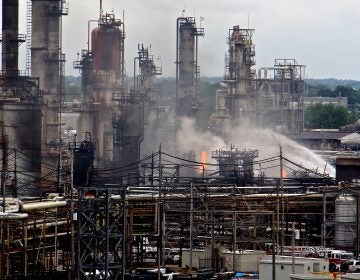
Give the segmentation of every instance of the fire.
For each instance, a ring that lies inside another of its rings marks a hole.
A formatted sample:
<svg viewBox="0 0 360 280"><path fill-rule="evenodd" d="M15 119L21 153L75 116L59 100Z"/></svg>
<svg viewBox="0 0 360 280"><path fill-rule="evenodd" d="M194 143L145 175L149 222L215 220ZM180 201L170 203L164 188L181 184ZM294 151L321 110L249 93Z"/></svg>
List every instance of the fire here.
<svg viewBox="0 0 360 280"><path fill-rule="evenodd" d="M206 151L201 151L201 156L200 154L201 161L201 165L199 167L199 174L203 174L205 171L206 163L207 155Z"/></svg>
<svg viewBox="0 0 360 280"><path fill-rule="evenodd" d="M282 177L282 178L286 178L287 177L287 173L285 167L282 167L281 173Z"/></svg>

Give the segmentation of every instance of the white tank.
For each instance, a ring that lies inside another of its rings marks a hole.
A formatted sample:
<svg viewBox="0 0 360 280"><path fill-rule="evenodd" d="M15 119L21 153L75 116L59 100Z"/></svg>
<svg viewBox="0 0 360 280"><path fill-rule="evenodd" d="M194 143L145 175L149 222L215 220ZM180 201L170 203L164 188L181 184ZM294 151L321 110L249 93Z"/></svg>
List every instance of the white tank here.
<svg viewBox="0 0 360 280"><path fill-rule="evenodd" d="M347 248L355 246L356 234L356 224L357 202L355 197L348 195L340 195L335 201L335 246L341 248Z"/></svg>

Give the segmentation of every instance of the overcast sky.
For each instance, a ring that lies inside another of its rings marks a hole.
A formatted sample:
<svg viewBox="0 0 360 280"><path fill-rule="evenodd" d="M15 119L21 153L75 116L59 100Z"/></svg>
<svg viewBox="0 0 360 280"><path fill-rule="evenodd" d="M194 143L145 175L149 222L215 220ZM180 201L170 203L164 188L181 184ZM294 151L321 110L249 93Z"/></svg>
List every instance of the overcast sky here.
<svg viewBox="0 0 360 280"><path fill-rule="evenodd" d="M224 56L227 49L226 40L229 28L239 24L241 28L251 27L255 29L253 40L256 46L256 69L265 66L272 66L275 58L295 58L299 64L306 65L306 78L331 78L360 80L360 0L200 0L103 0L103 11L113 11L118 18L122 18L123 10L125 14L125 53L127 73L131 76L133 59L137 52L137 44L143 42L145 46L151 45L152 54L156 57L160 56L162 64L164 76L175 76L175 63L176 19L182 15L182 10L185 9L185 16L195 16L199 28L201 16L205 19L200 23L205 29L205 36L199 39L199 61L201 76L223 76L224 70ZM69 15L63 18L63 51L67 56L66 69L66 75L78 75L77 71L71 68L77 53L86 48L88 20L97 19L99 12L99 0L69 0L70 8ZM25 7L25 0L20 0L22 6ZM91 24L92 29L97 25Z"/></svg>

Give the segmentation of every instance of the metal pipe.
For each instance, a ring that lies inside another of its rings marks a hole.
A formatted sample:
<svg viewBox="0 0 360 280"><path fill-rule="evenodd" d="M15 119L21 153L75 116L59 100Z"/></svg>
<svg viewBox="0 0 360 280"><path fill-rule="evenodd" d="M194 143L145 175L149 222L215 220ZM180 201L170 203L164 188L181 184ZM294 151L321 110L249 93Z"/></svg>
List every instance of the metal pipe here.
<svg viewBox="0 0 360 280"><path fill-rule="evenodd" d="M26 213L2 213L0 216L0 220L15 220L24 219L28 217L28 214Z"/></svg>
<svg viewBox="0 0 360 280"><path fill-rule="evenodd" d="M93 22L100 22L97 20L89 20L88 23L88 34L87 39L88 53L90 50L90 23Z"/></svg>
<svg viewBox="0 0 360 280"><path fill-rule="evenodd" d="M65 201L47 201L45 202L41 202L25 204L20 204L20 210L27 212L28 211L44 209L52 208L63 207L67 205L67 202Z"/></svg>
<svg viewBox="0 0 360 280"><path fill-rule="evenodd" d="M192 238L193 232L193 204L194 200L193 195L193 185L191 182L190 197L190 234L189 238L190 246L190 270L192 270L193 266L193 242Z"/></svg>
<svg viewBox="0 0 360 280"><path fill-rule="evenodd" d="M139 57L134 57L134 63L133 76L134 74L133 79L133 83L134 90L135 92L137 88L136 84L137 86L136 77L136 60L139 60Z"/></svg>

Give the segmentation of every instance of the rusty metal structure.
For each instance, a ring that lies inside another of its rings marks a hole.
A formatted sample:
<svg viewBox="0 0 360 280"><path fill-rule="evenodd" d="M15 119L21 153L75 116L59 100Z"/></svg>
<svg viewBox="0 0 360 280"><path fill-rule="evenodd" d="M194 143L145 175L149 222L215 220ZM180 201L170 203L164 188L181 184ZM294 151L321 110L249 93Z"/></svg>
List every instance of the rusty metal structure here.
<svg viewBox="0 0 360 280"><path fill-rule="evenodd" d="M216 106L214 115L212 117L212 124L216 132L221 134L224 133L224 127L239 126L237 125L250 123L255 115L255 78L256 72L252 68L255 64L255 46L253 42L253 37L254 29L243 29L238 26L235 26L229 30L227 41L228 45L228 52L225 58L225 76L223 82L225 88L217 91L216 96Z"/></svg>
<svg viewBox="0 0 360 280"><path fill-rule="evenodd" d="M293 135L301 133L304 127L304 118L305 70L305 66L298 64L295 59L275 59L274 67L266 67L258 69L258 76L256 82L256 113L258 125L261 127L271 128L285 135Z"/></svg>
<svg viewBox="0 0 360 280"><path fill-rule="evenodd" d="M119 157L121 148L117 140L117 132L113 124L114 120L120 113L119 111L120 101L126 93L123 83L124 71L124 41L125 37L122 20L115 18L115 14L101 12L98 22L98 26L91 31L91 38L89 34L88 49L82 51L80 60L74 62L74 67L80 69L82 77L82 105L80 111L79 132L84 133L89 132L96 145L95 165L100 166L108 166Z"/></svg>
<svg viewBox="0 0 360 280"><path fill-rule="evenodd" d="M176 22L176 112L178 116L193 116L195 111L199 109L198 84L199 73L198 58L198 37L204 35L204 28L196 26L195 17L179 17Z"/></svg>

